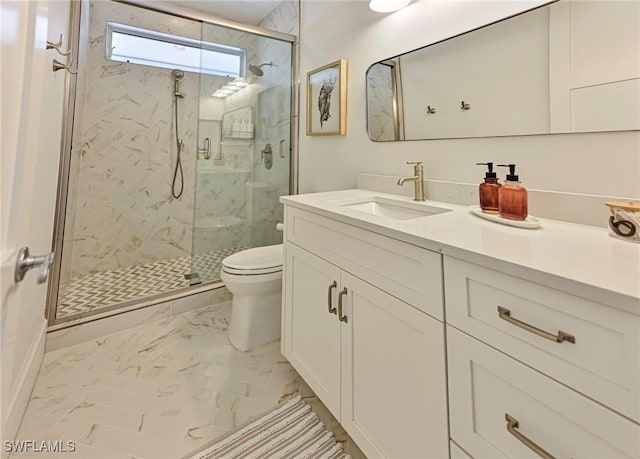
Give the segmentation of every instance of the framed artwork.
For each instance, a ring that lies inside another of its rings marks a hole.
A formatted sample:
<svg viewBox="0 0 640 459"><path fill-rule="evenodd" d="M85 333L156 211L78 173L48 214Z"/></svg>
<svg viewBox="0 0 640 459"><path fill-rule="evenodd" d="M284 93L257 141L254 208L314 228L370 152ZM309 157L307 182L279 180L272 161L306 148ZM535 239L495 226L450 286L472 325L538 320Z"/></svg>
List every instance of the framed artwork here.
<svg viewBox="0 0 640 459"><path fill-rule="evenodd" d="M313 136L318 135L346 135L346 120L347 64L346 60L341 59L311 71L307 73L307 135Z"/></svg>

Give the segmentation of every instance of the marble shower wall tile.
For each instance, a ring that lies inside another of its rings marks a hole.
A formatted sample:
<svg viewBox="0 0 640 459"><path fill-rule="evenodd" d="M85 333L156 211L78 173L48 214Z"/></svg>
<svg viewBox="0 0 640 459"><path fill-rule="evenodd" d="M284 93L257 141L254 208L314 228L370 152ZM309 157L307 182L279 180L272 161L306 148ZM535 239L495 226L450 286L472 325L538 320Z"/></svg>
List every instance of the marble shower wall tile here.
<svg viewBox="0 0 640 459"><path fill-rule="evenodd" d="M299 36L299 22L300 0L285 0L279 5L260 22L260 26L268 29Z"/></svg>
<svg viewBox="0 0 640 459"><path fill-rule="evenodd" d="M173 81L170 76L171 70L105 60L106 21L110 21L198 39L200 35L200 24L114 2L95 1L90 3L90 20L85 64L78 102L71 169L74 195L69 197L68 227L73 248L70 266L65 271L75 276L187 255L191 252L192 216L194 196L195 158L200 75L186 72L181 84L185 97L179 100L179 135L186 145L181 157L184 175L184 195L178 200L171 198L171 185L177 152L173 118Z"/></svg>

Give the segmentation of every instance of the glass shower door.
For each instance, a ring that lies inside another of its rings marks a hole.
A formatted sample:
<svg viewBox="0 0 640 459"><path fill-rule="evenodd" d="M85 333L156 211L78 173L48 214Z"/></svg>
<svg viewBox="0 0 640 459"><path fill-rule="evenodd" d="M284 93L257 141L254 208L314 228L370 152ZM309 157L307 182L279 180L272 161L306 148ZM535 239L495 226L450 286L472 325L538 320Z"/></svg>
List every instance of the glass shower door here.
<svg viewBox="0 0 640 459"><path fill-rule="evenodd" d="M247 248L282 243L282 233L276 230L276 223L282 221L283 209L278 199L282 195L289 194L291 130L292 63L293 48L292 43L203 23L202 42L213 42L244 50L244 60L238 75L221 76L202 73L200 77L200 98L197 135L198 153L196 171L191 284L218 281L222 260L227 256Z"/></svg>

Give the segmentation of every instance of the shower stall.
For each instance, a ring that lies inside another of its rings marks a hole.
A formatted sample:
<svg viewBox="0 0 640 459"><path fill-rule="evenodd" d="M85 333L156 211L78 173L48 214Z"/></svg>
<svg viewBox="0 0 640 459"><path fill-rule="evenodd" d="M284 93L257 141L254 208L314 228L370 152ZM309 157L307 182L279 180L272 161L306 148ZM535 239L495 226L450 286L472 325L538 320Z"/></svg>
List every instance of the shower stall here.
<svg viewBox="0 0 640 459"><path fill-rule="evenodd" d="M295 36L261 27L234 23L159 2L114 1L84 0L76 2L73 58L78 64L78 75L70 75L68 117L63 157L55 241L57 263L52 278L48 309L50 325L67 324L158 302L171 295L222 286L219 276L222 258L245 248L282 243L282 233L275 229L283 217L279 196L295 192L294 112ZM297 22L297 3L284 1L262 23L274 29L278 21ZM292 30L291 24L280 24L279 30Z"/></svg>

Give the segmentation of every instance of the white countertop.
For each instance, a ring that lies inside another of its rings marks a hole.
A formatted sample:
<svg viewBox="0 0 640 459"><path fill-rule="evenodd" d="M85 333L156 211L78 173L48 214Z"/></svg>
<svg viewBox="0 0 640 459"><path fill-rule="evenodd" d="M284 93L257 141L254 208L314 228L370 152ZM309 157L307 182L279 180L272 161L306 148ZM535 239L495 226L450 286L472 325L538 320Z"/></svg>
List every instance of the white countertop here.
<svg viewBox="0 0 640 459"><path fill-rule="evenodd" d="M607 229L543 219L541 227L534 229L517 228L488 221L473 215L467 207L428 200L419 204L407 197L359 189L286 196L279 198L284 204L319 214L409 243L495 269L574 294L635 312L640 311L640 244L621 240L610 236ZM400 202L445 208L453 211L409 220L400 221L347 208L340 204L349 201L376 196Z"/></svg>

